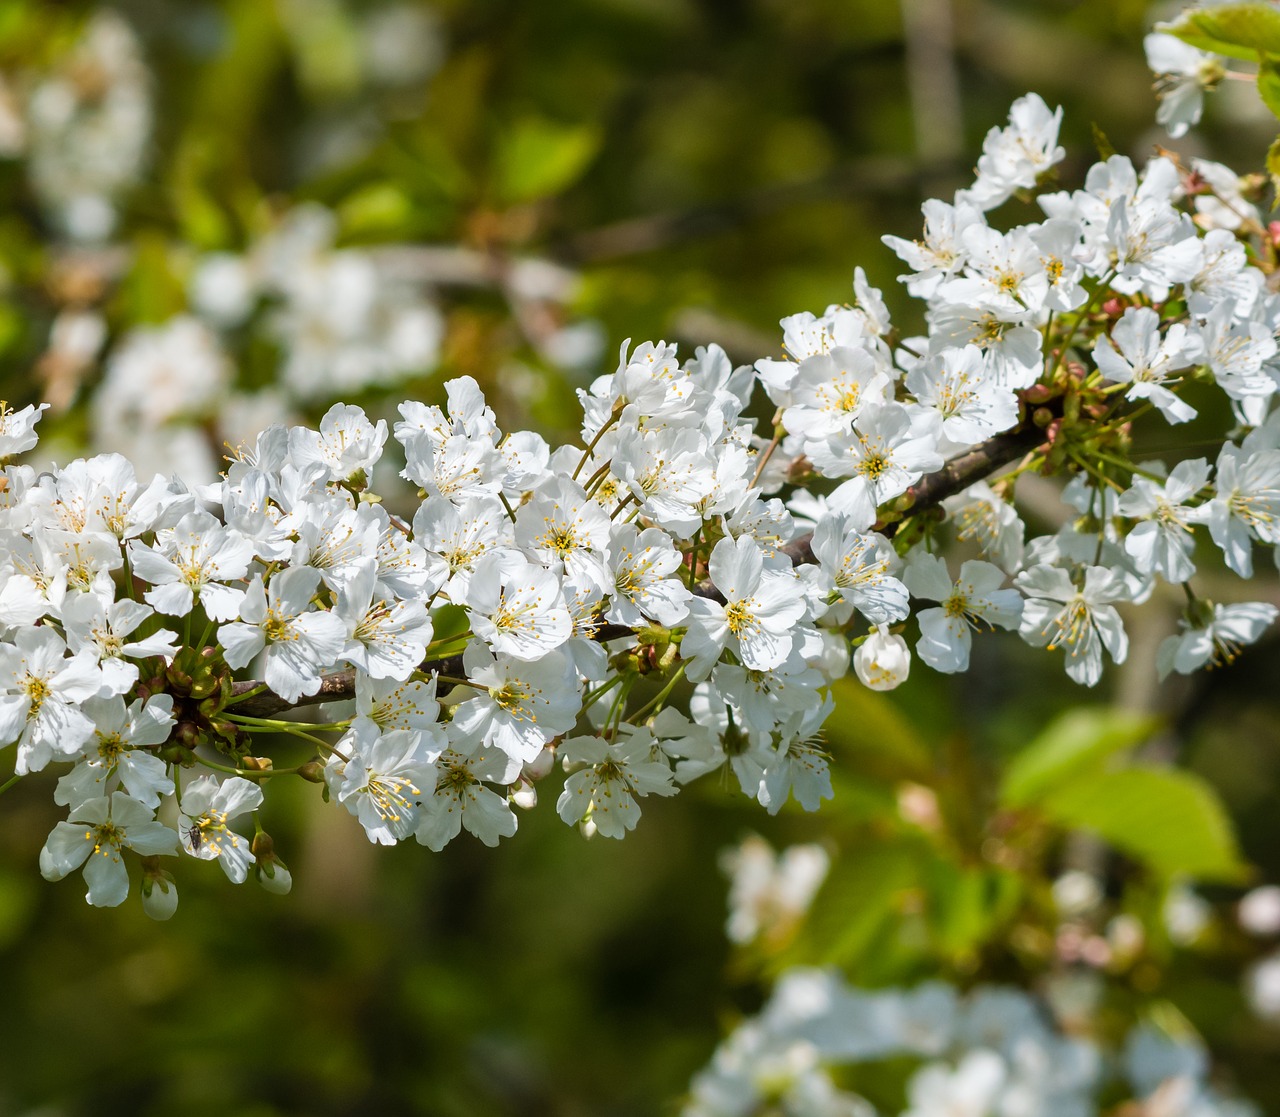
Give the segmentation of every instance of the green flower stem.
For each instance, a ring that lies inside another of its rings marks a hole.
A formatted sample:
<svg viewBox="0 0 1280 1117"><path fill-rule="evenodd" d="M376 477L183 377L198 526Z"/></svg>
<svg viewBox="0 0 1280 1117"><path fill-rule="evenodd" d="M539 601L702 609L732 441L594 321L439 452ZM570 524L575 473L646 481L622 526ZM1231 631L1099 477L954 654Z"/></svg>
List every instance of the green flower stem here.
<svg viewBox="0 0 1280 1117"><path fill-rule="evenodd" d="M692 545L689 556L688 583L688 589L693 590L696 583L696 578L697 556L701 545L702 533L700 526L695 533L692 541Z"/></svg>
<svg viewBox="0 0 1280 1117"><path fill-rule="evenodd" d="M1073 450L1069 456L1078 466L1096 480L1115 489L1119 492L1124 491L1122 486L1113 479L1108 477Z"/></svg>
<svg viewBox="0 0 1280 1117"><path fill-rule="evenodd" d="M634 680L629 676L624 685L620 688L606 717L602 731L602 735L608 731L610 726L621 719L622 708Z"/></svg>
<svg viewBox="0 0 1280 1117"><path fill-rule="evenodd" d="M263 683L239 695L234 696L228 700L224 707L228 707L256 696L268 690L267 684Z"/></svg>
<svg viewBox="0 0 1280 1117"><path fill-rule="evenodd" d="M469 680L452 676L442 675L437 675L437 679L441 682L450 684L456 686L464 686L479 690L485 690L486 688Z"/></svg>
<svg viewBox="0 0 1280 1117"><path fill-rule="evenodd" d="M587 496L592 496L609 475L612 464L611 460L601 465L587 482L584 488Z"/></svg>
<svg viewBox="0 0 1280 1117"><path fill-rule="evenodd" d="M620 502L611 515L609 519L613 520L617 518L632 502L636 502L636 498L634 492L628 492L627 496Z"/></svg>
<svg viewBox="0 0 1280 1117"><path fill-rule="evenodd" d="M1061 344L1057 360L1049 370L1047 379L1051 380L1065 364L1067 352L1081 326L1088 318L1100 296L1109 290L1109 285L1116 273L1113 269L1103 277L1085 305L1077 312ZM1048 329L1046 325L1045 338L1048 343Z"/></svg>
<svg viewBox="0 0 1280 1117"><path fill-rule="evenodd" d="M581 470L587 462L604 435L608 431L619 421L621 414L621 408L616 405L614 411L598 431L584 451L580 460L571 477L572 480L576 480Z"/></svg>
<svg viewBox="0 0 1280 1117"><path fill-rule="evenodd" d="M227 713L227 719L248 727L265 730L293 731L299 727L299 723L275 719L258 718L245 715L239 715L232 713ZM304 723L309 731L323 731L344 732L350 728L351 720L341 722L327 723Z"/></svg>
<svg viewBox="0 0 1280 1117"><path fill-rule="evenodd" d="M772 440L761 453L751 481L751 487L755 486L759 481L769 461L785 433L784 429L780 424L782 410L778 408L773 419L774 427L774 434Z"/></svg>
<svg viewBox="0 0 1280 1117"><path fill-rule="evenodd" d="M610 690L622 682L625 676L620 673L608 681L588 693L583 700L583 711L587 709L602 697Z"/></svg>
<svg viewBox="0 0 1280 1117"><path fill-rule="evenodd" d="M687 663L682 660L670 679L659 693L639 710L632 713L627 720L632 724L637 724L654 709L660 709L679 681L683 678Z"/></svg>
<svg viewBox="0 0 1280 1117"><path fill-rule="evenodd" d="M23 778L21 775L16 774L11 777L2 785L0 785L0 794L2 794L16 784Z"/></svg>
<svg viewBox="0 0 1280 1117"><path fill-rule="evenodd" d="M284 769L241 769L217 763L197 756L196 761L201 765L212 770L252 780L257 783L270 776L296 774L302 766Z"/></svg>

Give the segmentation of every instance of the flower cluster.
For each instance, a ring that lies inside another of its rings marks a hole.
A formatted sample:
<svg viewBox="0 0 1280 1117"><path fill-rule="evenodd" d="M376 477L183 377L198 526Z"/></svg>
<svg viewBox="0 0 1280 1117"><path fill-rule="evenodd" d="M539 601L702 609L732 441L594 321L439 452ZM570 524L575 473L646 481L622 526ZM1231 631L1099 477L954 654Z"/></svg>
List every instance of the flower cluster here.
<svg viewBox="0 0 1280 1117"><path fill-rule="evenodd" d="M145 165L152 126L150 77L138 38L126 20L113 10L98 10L85 24L76 38L44 72L0 73L0 158L26 157L29 182L43 207L60 230L73 241L94 243L107 239L117 227L119 197L136 182Z"/></svg>
<svg viewBox="0 0 1280 1117"><path fill-rule="evenodd" d="M913 1067L905 1086L900 1117L932 1117L937 1114L978 1117L990 1114L1089 1117L1100 1112L1099 1098L1132 1097L1136 1111L1202 1117L1248 1117L1258 1111L1247 1104L1225 1096L1207 1082L1208 1059L1199 1044L1174 1040L1145 1024L1131 1031L1121 1052L1107 1052L1097 1041L1063 1034L1044 1005L1017 988L979 987L964 995L940 981L908 989L860 990L828 971L798 968L786 971L760 1015L742 1022L717 1050L710 1065L694 1078L684 1117L742 1117L767 1110L791 1117L841 1117L877 1113L863 1097L839 1086L833 1074L855 1069L872 1081L880 1064L895 1068L886 1078L893 1081L904 1060Z"/></svg>
<svg viewBox="0 0 1280 1117"><path fill-rule="evenodd" d="M118 903L128 889L124 850L142 857L144 897L160 915L177 897L158 857L178 851L219 862L233 881L289 879L256 815L270 781L289 771L320 783L381 844L411 838L438 850L464 829L490 845L512 834L555 764L567 772L555 806L563 821L615 839L636 826L646 797L672 795L695 777L722 770L772 814L791 798L810 811L833 793L819 730L833 707L830 685L850 671L867 687L890 690L907 676L914 654L936 672L966 671L975 639L1001 628L1061 655L1068 676L1091 686L1128 648L1119 605L1143 603L1162 582L1182 585L1191 604L1159 657L1166 674L1228 662L1276 618L1272 604L1207 602L1193 591L1198 531L1217 545L1229 570L1249 578L1257 545L1280 545L1280 414L1274 411L1280 300L1269 290L1258 215L1226 168L1185 169L1163 156L1140 170L1120 155L1093 166L1080 189L1040 195L1043 219L1002 231L987 222L993 207L1036 190L1059 158L1058 113L1030 94L986 140L975 183L949 201L928 201L921 240L885 239L911 270L901 279L924 304L925 336L900 337L878 292L857 268L853 304L783 319L783 356L737 367L714 345L683 361L671 343L622 344L616 368L581 390L581 442L554 447L532 431L502 432L476 380L449 381L444 407L406 401L392 427L355 406L335 404L316 428L275 424L239 450L216 484L140 477L122 456L106 454L43 473L7 464L0 513L0 742L13 746L17 776L68 763L57 797L71 812L46 845L41 868L55 878L85 864L91 903ZM1201 413L1232 416L1216 460L1134 460L1135 425L1179 428ZM1057 531L1031 539L1015 505L1017 478L1031 471L1066 478ZM392 459L419 502L392 515L369 486ZM39 410L4 413L0 454L31 449ZM285 734L307 753L285 768L252 749L269 734ZM285 708L335 702L318 725L275 719ZM335 255L316 278L321 287L358 262ZM752 417L766 399L775 417L763 432ZM246 262L220 261L223 281ZM253 813L252 839L233 824Z"/></svg>

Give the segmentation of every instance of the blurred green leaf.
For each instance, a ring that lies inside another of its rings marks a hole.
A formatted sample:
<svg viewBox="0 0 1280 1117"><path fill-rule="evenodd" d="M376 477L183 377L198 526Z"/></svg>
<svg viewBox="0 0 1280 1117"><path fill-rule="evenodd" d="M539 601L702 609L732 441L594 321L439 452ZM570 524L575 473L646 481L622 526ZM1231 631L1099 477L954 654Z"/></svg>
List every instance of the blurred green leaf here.
<svg viewBox="0 0 1280 1117"><path fill-rule="evenodd" d="M257 0L230 0L224 12L228 28L227 48L217 56L201 75L188 127L217 140L224 151L243 157L246 153L240 145L242 137L251 127L282 54L283 39L274 5Z"/></svg>
<svg viewBox="0 0 1280 1117"><path fill-rule="evenodd" d="M1000 803L1007 807L1021 807L1042 798L1064 782L1099 764L1117 752L1137 745L1150 736L1159 723L1156 717L1119 709L1100 708L1070 710L1057 719L1016 756L1006 771L1000 792Z"/></svg>
<svg viewBox="0 0 1280 1117"><path fill-rule="evenodd" d="M1040 807L1046 815L1064 826L1086 828L1165 877L1178 876L1237 883L1247 875L1247 866L1241 861L1236 839L1228 814L1213 787L1187 771L1132 766L1121 770L1091 774L1059 787L1041 799Z"/></svg>
<svg viewBox="0 0 1280 1117"><path fill-rule="evenodd" d="M361 45L357 28L350 12L335 0L291 0L280 9L292 41L300 84L316 99L324 99L348 96L358 91L361 78Z"/></svg>
<svg viewBox="0 0 1280 1117"><path fill-rule="evenodd" d="M933 776L935 768L933 753L891 696L868 689L849 676L836 681L831 690L839 713L826 724L824 731L831 746L841 751L849 761L886 778L907 778L926 781Z"/></svg>
<svg viewBox="0 0 1280 1117"><path fill-rule="evenodd" d="M882 843L845 854L834 865L813 903L808 920L787 954L787 962L794 963L853 965L864 954L887 923L900 919L899 896L919 884L919 862L917 851L904 843Z"/></svg>
<svg viewBox="0 0 1280 1117"><path fill-rule="evenodd" d="M337 208L344 238L394 233L405 226L412 218L412 203L398 184L392 182L370 183L353 193Z"/></svg>
<svg viewBox="0 0 1280 1117"><path fill-rule="evenodd" d="M1253 61L1261 54L1280 54L1280 11L1266 2L1225 4L1208 9L1191 9L1167 25L1159 25L1159 30L1173 35L1199 49Z"/></svg>
<svg viewBox="0 0 1280 1117"><path fill-rule="evenodd" d="M1280 197L1280 137L1277 137L1268 150L1266 158L1266 168L1277 196Z"/></svg>
<svg viewBox="0 0 1280 1117"><path fill-rule="evenodd" d="M1021 893L1021 885L1016 874L974 866L962 866L939 858L930 867L926 878L928 891L926 910L930 931L940 952L954 959L970 957L1015 910Z"/></svg>
<svg viewBox="0 0 1280 1117"><path fill-rule="evenodd" d="M173 269L167 239L157 231L139 234L135 242L132 265L117 295L117 304L124 319L130 322L153 324L164 322L185 309L186 298L184 285Z"/></svg>
<svg viewBox="0 0 1280 1117"><path fill-rule="evenodd" d="M1261 58L1257 78L1257 85L1261 99L1274 116L1280 119L1280 58L1270 55Z"/></svg>
<svg viewBox="0 0 1280 1117"><path fill-rule="evenodd" d="M499 137L495 160L495 190L499 201L508 204L528 202L551 196L571 185L584 171L599 149L602 137L600 130L593 125L568 125L537 117L528 117L518 121Z"/></svg>

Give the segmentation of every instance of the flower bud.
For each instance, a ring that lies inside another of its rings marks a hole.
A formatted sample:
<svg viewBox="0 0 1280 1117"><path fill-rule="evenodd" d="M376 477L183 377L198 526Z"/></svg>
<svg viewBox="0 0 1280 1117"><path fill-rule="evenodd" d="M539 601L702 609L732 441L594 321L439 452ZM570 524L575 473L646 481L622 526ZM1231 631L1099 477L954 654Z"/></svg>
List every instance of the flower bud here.
<svg viewBox="0 0 1280 1117"><path fill-rule="evenodd" d="M158 921L165 921L172 917L178 905L178 894L175 880L169 872L157 869L145 868L141 889L144 912L151 918Z"/></svg>
<svg viewBox="0 0 1280 1117"><path fill-rule="evenodd" d="M551 772L555 762L555 753L553 749L544 748L534 759L525 764L523 771L527 779L536 781L543 778Z"/></svg>
<svg viewBox="0 0 1280 1117"><path fill-rule="evenodd" d="M323 783L325 779L325 765L318 757L298 767L297 774L303 779L313 783Z"/></svg>
<svg viewBox="0 0 1280 1117"><path fill-rule="evenodd" d="M868 688L879 691L892 690L907 679L910 667L910 652L905 640L901 636L890 634L887 627L883 625L877 628L854 653L853 662L855 672L860 681Z"/></svg>
<svg viewBox="0 0 1280 1117"><path fill-rule="evenodd" d="M255 858L254 873L260 884L266 891L279 895L286 895L292 888L292 875L281 859L275 854L273 841L267 832L259 830L253 838L250 849Z"/></svg>
<svg viewBox="0 0 1280 1117"><path fill-rule="evenodd" d="M292 889L292 876L285 864L273 855L271 859L257 862L254 867L255 876L264 890L277 895L287 895Z"/></svg>
<svg viewBox="0 0 1280 1117"><path fill-rule="evenodd" d="M514 805L524 810L531 810L537 805L537 792L532 782L526 778L521 778L511 791L509 798Z"/></svg>

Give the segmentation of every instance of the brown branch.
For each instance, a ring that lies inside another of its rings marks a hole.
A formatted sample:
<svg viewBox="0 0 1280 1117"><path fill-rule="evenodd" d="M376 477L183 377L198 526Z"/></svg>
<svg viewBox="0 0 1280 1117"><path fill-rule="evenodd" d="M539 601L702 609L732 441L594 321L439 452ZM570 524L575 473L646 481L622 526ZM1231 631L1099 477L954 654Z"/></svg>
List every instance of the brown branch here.
<svg viewBox="0 0 1280 1117"><path fill-rule="evenodd" d="M940 470L924 477L908 491L911 514L927 510L1037 448L1047 440L1046 431L1027 419L1017 428L988 440L967 453L950 460ZM228 707L229 712L252 717L269 717L292 708L355 698L355 670L344 670L323 677L319 691L292 704L268 689ZM806 533L780 548L797 565L815 561L811 549L812 533ZM422 670L445 675L460 676L463 670L461 654L423 664ZM606 641L633 634L633 630L621 625L603 624L592 634L595 640ZM233 696L247 693L264 685L256 680L233 683ZM693 588L701 596L724 600L711 583L703 582ZM892 537L899 524L889 524L883 534Z"/></svg>

